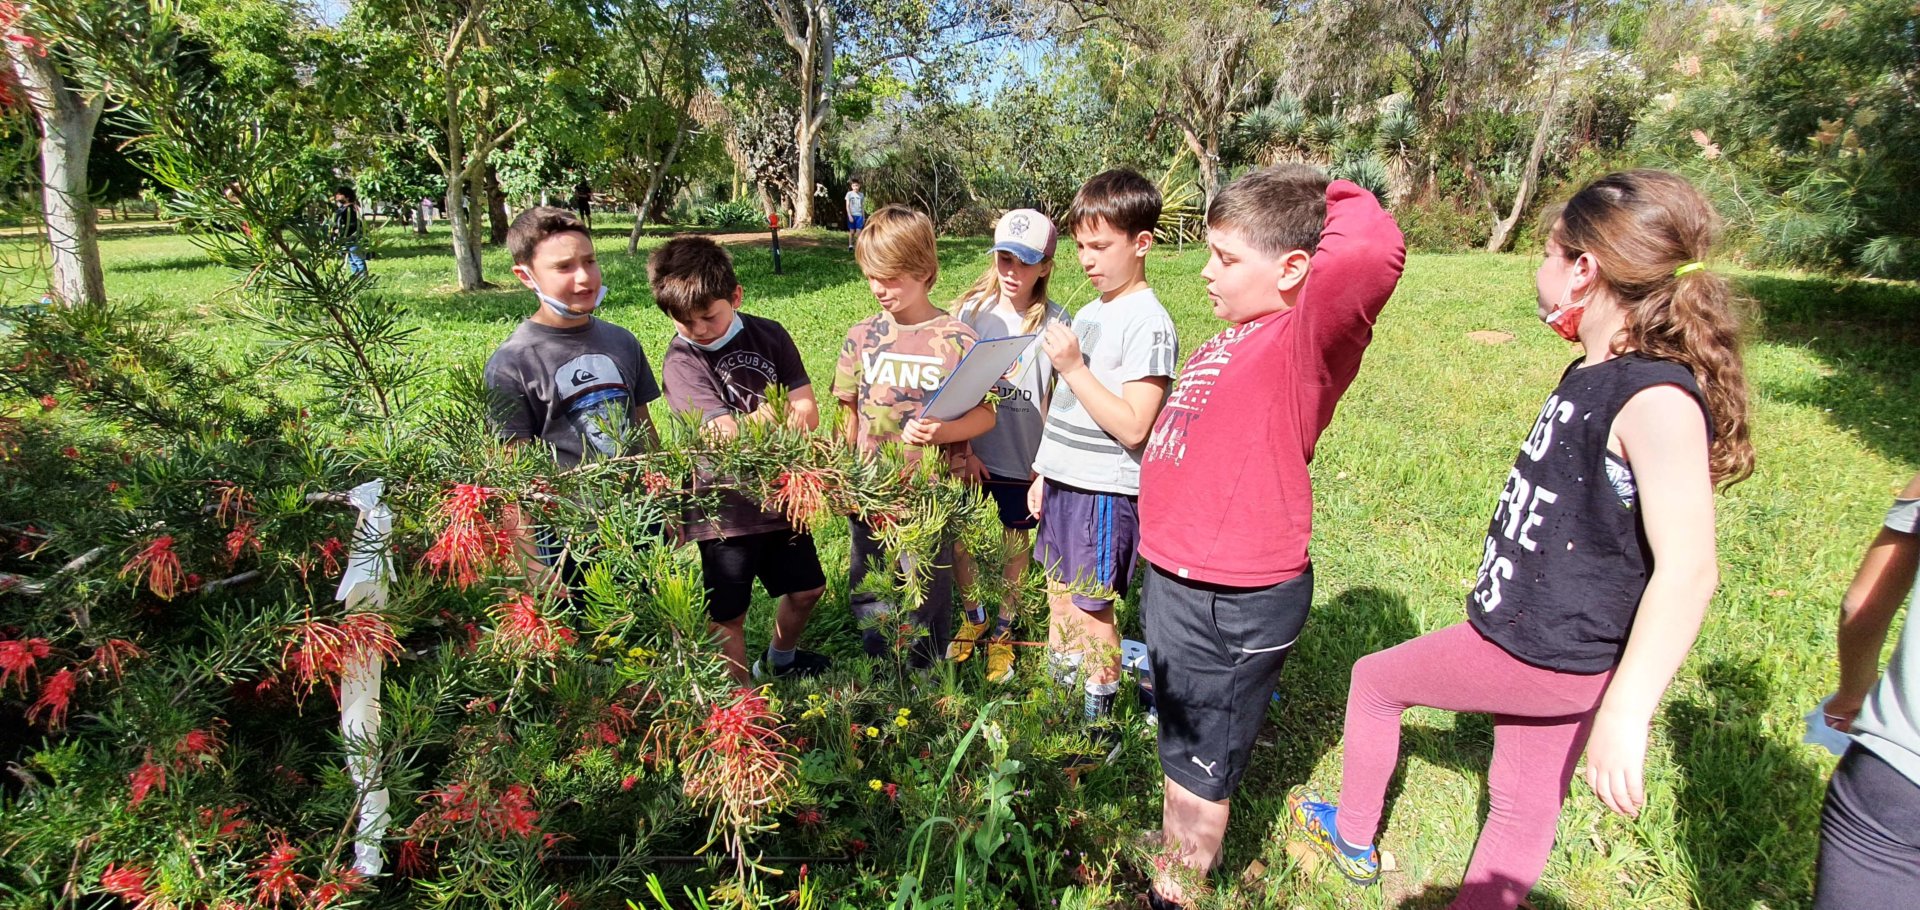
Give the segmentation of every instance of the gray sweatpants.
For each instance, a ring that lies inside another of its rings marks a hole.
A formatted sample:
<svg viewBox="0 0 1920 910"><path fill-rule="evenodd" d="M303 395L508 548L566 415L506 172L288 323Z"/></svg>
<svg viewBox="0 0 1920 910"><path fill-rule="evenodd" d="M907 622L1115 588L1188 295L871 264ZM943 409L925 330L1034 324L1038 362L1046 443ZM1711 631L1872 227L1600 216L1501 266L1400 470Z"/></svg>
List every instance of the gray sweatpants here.
<svg viewBox="0 0 1920 910"><path fill-rule="evenodd" d="M1856 743L1848 749L1830 781L1823 812L1815 898L1815 910L1915 910L1920 907L1920 787L1870 750Z"/></svg>

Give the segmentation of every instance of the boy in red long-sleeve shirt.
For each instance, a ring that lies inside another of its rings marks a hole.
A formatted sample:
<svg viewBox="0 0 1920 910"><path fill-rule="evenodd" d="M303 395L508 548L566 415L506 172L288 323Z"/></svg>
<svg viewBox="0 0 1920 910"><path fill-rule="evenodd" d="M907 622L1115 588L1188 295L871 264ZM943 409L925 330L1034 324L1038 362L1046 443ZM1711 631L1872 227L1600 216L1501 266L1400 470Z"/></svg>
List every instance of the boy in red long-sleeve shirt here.
<svg viewBox="0 0 1920 910"><path fill-rule="evenodd" d="M1163 834L1166 850L1183 865L1204 872L1217 860L1229 815L1228 802L1246 769L1275 684L1312 603L1312 572L1307 552L1313 496L1308 468L1317 441L1358 370L1376 318L1397 284L1406 257L1401 232L1370 191L1297 164L1251 174L1223 190L1208 209L1209 262L1203 271L1214 313L1232 324L1190 356L1149 440L1140 472L1140 554L1148 561L1142 607L1159 717L1159 750L1164 777ZM1155 907L1180 906L1180 886L1163 873L1149 896Z"/></svg>

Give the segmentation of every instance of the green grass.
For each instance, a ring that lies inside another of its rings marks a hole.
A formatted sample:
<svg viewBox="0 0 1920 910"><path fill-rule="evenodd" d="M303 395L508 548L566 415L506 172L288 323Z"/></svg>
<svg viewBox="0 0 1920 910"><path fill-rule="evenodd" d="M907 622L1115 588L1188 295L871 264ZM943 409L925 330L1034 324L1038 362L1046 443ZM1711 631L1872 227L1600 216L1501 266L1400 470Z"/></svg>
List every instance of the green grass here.
<svg viewBox="0 0 1920 910"><path fill-rule="evenodd" d="M1777 908L1803 905L1810 891L1820 802L1832 759L1799 741L1803 714L1833 686L1833 617L1844 586L1889 497L1920 465L1920 295L1911 288L1768 273L1740 276L1757 303L1747 355L1759 473L1719 500L1723 584L1699 643L1660 711L1648 771L1649 807L1637 821L1612 816L1576 781L1535 907ZM1295 870L1280 844L1285 791L1298 783L1336 790L1348 669L1357 657L1460 620L1488 514L1520 438L1572 353L1534 318L1530 257L1481 255L1413 256L1363 369L1318 449L1314 553L1319 590L1314 614L1282 682L1282 696L1240 795L1219 882L1224 906L1440 907L1463 870L1482 816L1492 728L1484 717L1412 711L1382 843L1400 863L1374 891L1354 891L1332 874ZM478 365L534 303L519 287L455 294L443 231L425 240L383 232L372 267L383 288L418 320L418 355L439 367ZM819 231L817 247L786 246L786 275L774 276L764 246L734 247L749 310L787 325L817 382L827 382L844 330L875 306L838 233ZM236 276L211 265L182 237L145 235L106 239L109 294L144 306L236 359L261 340L234 317ZM644 259L626 257L624 230L605 228L597 238L609 292L603 315L635 331L656 364L672 329L645 292ZM1179 324L1183 353L1217 331L1199 281L1201 250L1154 252L1148 277ZM1132 743L1122 763L1087 778L1125 825L1157 828L1160 788L1150 740ZM983 240L943 240L939 301L971 283L987 260ZM840 583L823 603L809 637L845 654L855 650ZM1052 296L1076 308L1091 292L1063 247ZM831 577L844 565L845 539L822 539ZM488 249L486 273L511 283L502 250ZM1489 345L1468 339L1479 329L1511 332L1512 342ZM1255 882L1238 884L1240 872L1256 859L1269 868ZM0 288L10 302L27 295L18 274ZM1022 671L1037 681L1039 658L1025 654Z"/></svg>

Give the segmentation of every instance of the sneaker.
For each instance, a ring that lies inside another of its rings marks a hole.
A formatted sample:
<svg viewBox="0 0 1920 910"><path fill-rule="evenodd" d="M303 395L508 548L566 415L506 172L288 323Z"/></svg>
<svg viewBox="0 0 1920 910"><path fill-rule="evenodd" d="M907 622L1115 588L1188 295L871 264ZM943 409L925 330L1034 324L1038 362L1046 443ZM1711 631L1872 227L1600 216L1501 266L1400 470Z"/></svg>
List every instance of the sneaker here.
<svg viewBox="0 0 1920 910"><path fill-rule="evenodd" d="M1008 683L1014 679L1014 650L1011 631L989 639L987 646L987 678L990 683Z"/></svg>
<svg viewBox="0 0 1920 910"><path fill-rule="evenodd" d="M969 660L975 648L976 643L986 639L990 630L991 617L977 624L963 617L961 625L949 642L946 653L947 660L957 663Z"/></svg>
<svg viewBox="0 0 1920 910"><path fill-rule="evenodd" d="M831 667L831 660L823 655L803 649L796 649L793 660L784 667L775 667L763 656L760 660L756 660L751 669L752 678L761 681L779 678L805 678L820 675Z"/></svg>
<svg viewBox="0 0 1920 910"><path fill-rule="evenodd" d="M1298 836L1321 851L1341 874L1352 883L1365 886L1377 883L1379 875L1378 850L1370 844L1361 856L1352 855L1337 837L1336 805L1313 799L1314 794L1296 790L1288 796L1289 816Z"/></svg>
<svg viewBox="0 0 1920 910"><path fill-rule="evenodd" d="M1103 722L1087 728L1087 744L1076 748L1061 759L1061 767L1063 771L1076 774L1103 765L1110 765L1117 760L1123 745L1120 734L1113 724Z"/></svg>

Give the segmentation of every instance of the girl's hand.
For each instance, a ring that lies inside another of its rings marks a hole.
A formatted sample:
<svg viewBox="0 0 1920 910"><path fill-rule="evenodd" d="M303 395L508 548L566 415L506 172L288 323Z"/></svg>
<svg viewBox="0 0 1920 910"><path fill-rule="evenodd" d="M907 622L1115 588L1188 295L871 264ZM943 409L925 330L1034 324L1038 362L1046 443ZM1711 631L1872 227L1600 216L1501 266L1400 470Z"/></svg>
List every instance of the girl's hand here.
<svg viewBox="0 0 1920 910"><path fill-rule="evenodd" d="M1596 715L1587 745L1585 779L1604 805L1618 814L1636 818L1645 801L1643 775L1649 732L1649 722L1624 718L1603 710Z"/></svg>
<svg viewBox="0 0 1920 910"><path fill-rule="evenodd" d="M1064 376L1085 366L1077 335L1069 328L1057 322L1052 322L1046 328L1042 340L1044 351L1053 365L1056 372Z"/></svg>
<svg viewBox="0 0 1920 910"><path fill-rule="evenodd" d="M909 445L932 445L935 436L943 426L943 422L935 419L917 418L911 418L902 430L902 440Z"/></svg>
<svg viewBox="0 0 1920 910"><path fill-rule="evenodd" d="M1037 519L1041 513L1043 499L1044 479L1036 476L1032 482L1027 493L1026 501L1030 515Z"/></svg>

